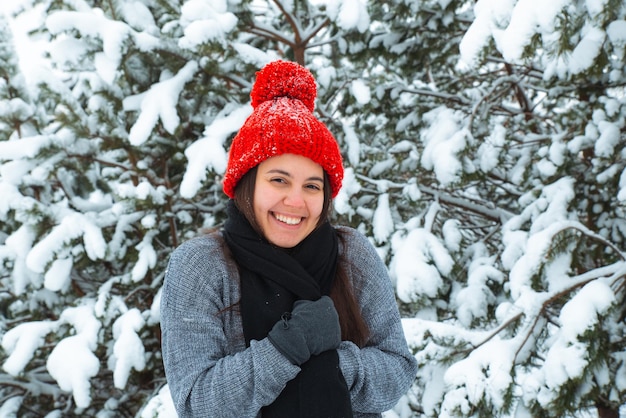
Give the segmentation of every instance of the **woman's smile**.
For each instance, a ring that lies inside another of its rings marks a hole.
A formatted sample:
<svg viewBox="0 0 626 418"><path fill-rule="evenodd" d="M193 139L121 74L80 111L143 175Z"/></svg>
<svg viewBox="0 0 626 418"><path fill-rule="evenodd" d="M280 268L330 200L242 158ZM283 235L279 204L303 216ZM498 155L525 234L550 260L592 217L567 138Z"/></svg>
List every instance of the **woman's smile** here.
<svg viewBox="0 0 626 418"><path fill-rule="evenodd" d="M295 225L299 224L302 220L304 218L300 217L291 217L287 215L285 215L274 213L274 217L279 221L286 224L291 225Z"/></svg>

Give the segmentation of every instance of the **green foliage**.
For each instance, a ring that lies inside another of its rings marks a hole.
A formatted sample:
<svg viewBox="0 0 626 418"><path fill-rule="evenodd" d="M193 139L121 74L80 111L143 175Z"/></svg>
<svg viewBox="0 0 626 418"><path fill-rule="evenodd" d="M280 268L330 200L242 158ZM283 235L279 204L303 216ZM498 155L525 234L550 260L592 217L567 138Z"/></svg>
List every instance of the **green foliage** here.
<svg viewBox="0 0 626 418"><path fill-rule="evenodd" d="M183 241L223 222L225 215L219 164L195 165L196 145L208 137L220 144L209 152L226 151L237 127L226 133L220 121L245 108L255 70L274 57L300 61L312 70L319 82L315 113L337 137L350 175L336 203L336 222L354 226L372 238L391 270L410 345L422 366L405 404L417 416L501 417L518 408L538 417L565 416L600 405L616 412L626 401L626 387L611 385L624 370L624 327L626 207L625 79L623 45L606 36L594 58L575 66L571 58L591 27L604 31L626 15L622 0L610 0L597 12L575 2L555 11L551 25L534 25L515 56L498 36L520 17L504 7L480 27L499 29L473 41L473 56L461 48L485 2L392 0L366 3L369 29L345 23L329 5L304 1L224 2L237 23L218 37L186 45L181 42L191 21L201 17L184 14L189 1L86 1L93 10L78 9L75 1L46 0L34 7L25 1L19 17L40 23L30 36L48 43L49 75L26 80L8 24L0 18L0 256L0 331L4 337L21 325L54 326L38 344L30 360L19 370L10 368L11 346L0 354L3 370L0 406L16 400L16 415L44 415L54 410L65 416L140 416L143 407L163 399L157 394L166 382L161 364L158 319L159 291L170 252ZM99 325L92 350L100 366L91 379L88 406L78 406L73 393L61 390L45 363L57 345L80 331L69 313L84 306L91 307L89 318ZM141 370L132 369L123 387L114 387L114 322L137 309L144 323L133 331L143 343L146 366ZM584 345L586 366L557 383L548 383L547 359L557 340L568 338L567 343ZM563 313L585 299L596 301L588 330L573 330ZM163 83L182 74L193 63L195 68L172 100ZM79 19L53 20L58 11L80 12L104 26L82 27ZM156 102L175 105L149 125L142 118ZM73 263L65 281L50 272L64 259ZM508 378L499 380L494 370L506 370ZM112 26L120 39L111 41Z"/></svg>

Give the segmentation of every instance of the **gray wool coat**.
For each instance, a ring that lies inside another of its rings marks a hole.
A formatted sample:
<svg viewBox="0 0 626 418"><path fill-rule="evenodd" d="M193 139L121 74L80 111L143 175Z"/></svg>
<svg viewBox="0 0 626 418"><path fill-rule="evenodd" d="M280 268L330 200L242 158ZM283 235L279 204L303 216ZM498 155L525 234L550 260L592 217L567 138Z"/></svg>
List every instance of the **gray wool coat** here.
<svg viewBox="0 0 626 418"><path fill-rule="evenodd" d="M167 380L176 409L180 417L211 417L256 418L263 406L272 403L288 382L296 376L300 369L283 356L267 339L251 342L250 347L246 348L240 316L235 305L240 299L239 277L236 265L225 250L226 245L218 232L189 240L176 249L171 255L162 290L161 309L162 351ZM340 241L339 252L347 262L347 272L353 284L355 294L371 333L369 343L361 349L351 342L343 341L338 350L341 368L349 389L355 417L380 417L382 412L391 409L411 385L416 375L416 360L407 347L393 290L385 265L365 236L351 228L338 227L345 239Z"/></svg>

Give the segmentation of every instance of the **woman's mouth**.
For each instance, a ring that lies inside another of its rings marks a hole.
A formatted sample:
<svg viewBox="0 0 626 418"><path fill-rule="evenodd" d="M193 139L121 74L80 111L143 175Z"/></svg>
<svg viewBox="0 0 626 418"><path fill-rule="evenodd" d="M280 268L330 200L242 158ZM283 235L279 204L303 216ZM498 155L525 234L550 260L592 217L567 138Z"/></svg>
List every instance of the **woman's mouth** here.
<svg viewBox="0 0 626 418"><path fill-rule="evenodd" d="M293 217L280 214L274 213L274 217L279 221L288 225L295 225L299 224L302 220L304 218L300 217Z"/></svg>

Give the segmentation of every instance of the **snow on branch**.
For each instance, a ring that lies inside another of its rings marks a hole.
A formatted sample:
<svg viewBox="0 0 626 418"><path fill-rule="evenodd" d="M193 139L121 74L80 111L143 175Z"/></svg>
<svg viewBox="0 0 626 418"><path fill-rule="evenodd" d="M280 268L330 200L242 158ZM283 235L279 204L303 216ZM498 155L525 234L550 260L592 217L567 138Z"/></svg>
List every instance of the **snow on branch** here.
<svg viewBox="0 0 626 418"><path fill-rule="evenodd" d="M100 9L86 9L79 11L57 11L48 16L46 23L48 30L53 34L59 34L65 32L77 31L83 38L100 39L102 43L102 52L96 53L93 61L97 72L106 83L110 84L114 82L124 51L124 43L130 36L141 51L149 51L159 43L156 37L144 32L137 32L124 22L109 19ZM66 56L67 45L62 42L57 45L58 51L53 51L53 55ZM88 52L90 48L87 48L83 51Z"/></svg>
<svg viewBox="0 0 626 418"><path fill-rule="evenodd" d="M49 333L57 330L60 325L59 321L40 321L38 322L29 322L21 324L7 331L2 338L2 347L9 356L5 361L2 366L5 371L11 375L16 376L20 374L31 360L34 354L45 342L45 338Z"/></svg>
<svg viewBox="0 0 626 418"><path fill-rule="evenodd" d="M221 0L208 2L204 0L191 0L184 3L181 9L181 16L180 21L184 31L184 36L179 39L179 47L186 49L192 49L200 45L214 40L221 41L225 41L225 34L233 30L237 23L237 18L234 14L227 11L227 1Z"/></svg>
<svg viewBox="0 0 626 418"><path fill-rule="evenodd" d="M510 277L511 293L514 298L518 298L523 288L530 287L531 280L548 261L549 255L553 248L557 235L567 231L574 231L592 239L597 240L613 250L622 260L626 260L626 254L622 253L619 248L599 234L592 231L576 220L568 220L565 215L568 203L573 197L571 190L572 179L565 178L544 189L545 199L539 199L525 209L520 216L512 219L504 227L504 240L509 242L505 253L510 252L512 247L523 248L523 253L511 268ZM565 277L570 263L568 258L562 261L561 272L552 271L550 282L557 283L558 278ZM519 227L521 221L533 219L532 227L528 234L524 233L517 235L515 229ZM552 264L559 268L559 259ZM503 260L510 258L503 254ZM544 208L539 214L539 208ZM511 238L515 236L519 238Z"/></svg>
<svg viewBox="0 0 626 418"><path fill-rule="evenodd" d="M366 2L362 0L342 0L338 1L327 1L327 14L336 24L346 31L356 29L363 34L370 26L370 17L367 8Z"/></svg>
<svg viewBox="0 0 626 418"><path fill-rule="evenodd" d="M251 105L246 105L233 110L229 113L223 112L214 119L211 124L206 127L204 131L204 136L191 144L185 151L185 155L189 161L181 184L180 191L182 197L189 198L193 198L202 185L202 183L206 178L206 174L208 170L212 169L221 174L225 171L226 167L227 156L224 147L224 143L231 134L239 129L252 110Z"/></svg>
<svg viewBox="0 0 626 418"><path fill-rule="evenodd" d="M49 373L55 379L62 390L72 393L78 408L86 408L91 403L90 386L90 379L98 374L100 362L94 353L96 347L101 324L93 315L93 301L88 300L84 305L65 309L57 321L41 321L24 323L8 331L2 338L2 347L9 355L2 367L7 373L16 376L23 372L27 364L32 361L36 351L44 345L46 336L50 333L58 331L62 325L70 325L75 333L61 340L53 349L48 357L46 365Z"/></svg>
<svg viewBox="0 0 626 418"><path fill-rule="evenodd" d="M135 146L140 146L148 139L155 126L160 119L165 129L168 133L173 134L180 122L176 107L179 96L187 82L191 81L199 65L194 61L189 61L177 74L165 80L151 86L147 92L125 98L123 102L124 109L127 111L133 111L140 110L139 116L131 128L129 134L129 142Z"/></svg>
<svg viewBox="0 0 626 418"><path fill-rule="evenodd" d="M61 340L54 348L48 357L46 365L50 374L57 382L61 389L72 393L77 406L84 409L91 404L91 396L90 392L91 386L90 379L98 374L100 367L100 362L94 352L97 347L98 335L102 324L94 316L92 300L87 300L83 306L66 309L61 316L60 321L71 325L76 333Z"/></svg>
<svg viewBox="0 0 626 418"><path fill-rule="evenodd" d="M451 365L444 374L444 381L447 387L447 391L443 398L440 417L454 417L460 415L469 417L474 406L487 401L496 410L503 410L507 404L506 396L508 389L513 383L513 377L512 370L514 362L512 346L514 342L510 340L501 340L497 338L472 351L468 357Z"/></svg>
<svg viewBox="0 0 626 418"><path fill-rule="evenodd" d="M133 282L137 282L143 279L149 270L155 267L157 259L157 255L152 244L153 237L157 235L158 231L156 230L150 230L144 237L142 241L136 247L139 252L138 260L132 270L131 275Z"/></svg>
<svg viewBox="0 0 626 418"><path fill-rule="evenodd" d="M422 228L418 228L410 231L405 238L401 238L396 234L392 240L393 251L394 255L390 263L390 274L396 281L397 296L405 303L415 302L421 297L436 298L444 284L443 278L449 275L453 267L454 261L444 246L435 235Z"/></svg>
<svg viewBox="0 0 626 418"><path fill-rule="evenodd" d="M459 154L465 147L467 142L467 138L471 135L467 129L462 127L462 115L450 109L443 107L439 107L427 113L423 117L429 126L420 137L424 144L424 148L421 159L421 163L424 168L428 170L433 170L439 182L444 186L446 186L459 180L459 177L462 170L462 165Z"/></svg>
<svg viewBox="0 0 626 418"><path fill-rule="evenodd" d="M26 264L29 269L37 273L43 273L46 269L47 264L52 261L56 254L60 251L63 246L68 244L73 240L82 237L85 251L87 255L91 260L95 260L104 258L106 249L106 244L101 230L89 214L82 214L73 212L64 216L60 224L54 227L43 239L33 246L26 258Z"/></svg>
<svg viewBox="0 0 626 418"><path fill-rule="evenodd" d="M149 401L143 409L139 418L153 418L157 417L162 418L166 418L170 417L174 418L178 416L175 409L169 387L167 384L160 388L158 393L153 397Z"/></svg>
<svg viewBox="0 0 626 418"><path fill-rule="evenodd" d="M386 242L393 232L395 227L391 213L389 201L389 193L383 193L378 196L378 203L373 215L372 221L374 237L379 244Z"/></svg>
<svg viewBox="0 0 626 418"><path fill-rule="evenodd" d="M38 135L25 138L0 142L0 160L17 160L25 158L33 158L39 153L41 149L49 145L52 141L52 137L48 135Z"/></svg>
<svg viewBox="0 0 626 418"><path fill-rule="evenodd" d="M589 355L589 339L585 337L586 332L593 330L616 301L615 295L608 285L601 278L590 282L581 288L563 307L559 316L560 329L555 333L552 344L548 350L543 364L538 368L533 369L527 379L531 384L526 387L535 389L526 391L524 397L528 399L536 399L543 407L549 407L551 403L558 401L560 394L560 388L572 381L578 380L591 365L592 360ZM622 266L622 276L625 270Z"/></svg>
<svg viewBox="0 0 626 418"><path fill-rule="evenodd" d="M146 323L138 309L134 308L121 315L115 322L113 326L113 334L115 341L113 348L113 353L109 360L109 367L113 372L113 378L115 387L119 389L124 389L132 369L139 371L144 369L146 364L145 355L145 349L141 340L137 333Z"/></svg>

